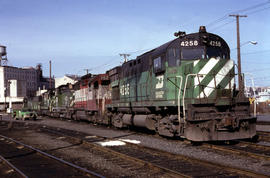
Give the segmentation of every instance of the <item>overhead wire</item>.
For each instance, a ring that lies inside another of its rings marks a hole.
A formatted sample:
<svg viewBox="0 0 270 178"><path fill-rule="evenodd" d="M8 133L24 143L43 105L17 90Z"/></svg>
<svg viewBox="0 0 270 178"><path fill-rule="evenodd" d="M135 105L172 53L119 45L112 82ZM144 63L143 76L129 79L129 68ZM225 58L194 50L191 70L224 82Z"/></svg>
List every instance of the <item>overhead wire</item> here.
<svg viewBox="0 0 270 178"><path fill-rule="evenodd" d="M214 31L220 28L222 28L227 25L233 22L235 22L235 19L232 19L232 20L226 23L216 27L212 29L210 27L210 31Z"/></svg>
<svg viewBox="0 0 270 178"><path fill-rule="evenodd" d="M109 56L107 57L111 59L109 59L104 63L96 66L95 67L91 67L89 71L93 71L99 69L103 67L108 67L112 65L112 64L116 64L114 63L118 61L112 60L112 58L113 58L119 55L115 55L113 56ZM147 48L149 49L144 49L131 52L128 52L128 54L132 54L131 55L136 53L146 51L151 49L153 48ZM119 63L120 65L120 60ZM120 59L120 56L119 57Z"/></svg>
<svg viewBox="0 0 270 178"><path fill-rule="evenodd" d="M216 27L212 29L211 28L211 26L214 26L223 21L228 19L229 18L229 14L233 13L247 12L247 14L253 14L270 8L270 7L268 7L261 9L256 9L263 6L270 4L270 1L268 1L266 2L257 4L240 10L229 13L223 16L222 17L215 20L206 25L208 27L210 27L210 30L213 31L217 30L218 29L222 28L227 25L233 22L235 22L235 19L233 19ZM109 59L109 60L102 64L91 68L92 70L101 68L102 67L107 67L114 63L116 61L114 60ZM132 55L132 54L144 51L150 50L151 48L149 49L138 50L136 51L127 53ZM250 54L254 54L262 52L263 51L257 51L259 52L241 53L244 55ZM251 11L249 10L253 10L255 11L248 12L246 11ZM268 50L267 50L263 52L268 52ZM255 8L256 10L254 10Z"/></svg>
<svg viewBox="0 0 270 178"><path fill-rule="evenodd" d="M258 4L244 9L233 12L231 13L236 13L248 11L252 9L253 9L266 5L270 3L270 1L269 0L263 3L260 3Z"/></svg>
<svg viewBox="0 0 270 178"><path fill-rule="evenodd" d="M247 13L248 15L252 14L263 11L264 10L266 10L270 8L270 7L268 7L260 9Z"/></svg>
<svg viewBox="0 0 270 178"><path fill-rule="evenodd" d="M267 2L257 4L246 8L231 12L232 13L228 13L220 18L217 19L213 21L206 25L206 27L214 26L223 21L229 18L229 14L231 14L246 12L250 15L251 14L253 14L261 11L270 8L270 7L262 8L264 9L259 9L259 11L257 8L270 4L270 1L265 1ZM257 9L257 10L250 12L248 12L246 11L255 10L253 9ZM229 22L222 25L222 26L226 25L232 22ZM220 25L219 27L217 27L217 29L221 27ZM214 29L215 31L216 29L216 28Z"/></svg>
<svg viewBox="0 0 270 178"><path fill-rule="evenodd" d="M256 51L244 53L241 53L241 55L247 55L252 54L265 53L270 52L270 50L259 50L261 51Z"/></svg>
<svg viewBox="0 0 270 178"><path fill-rule="evenodd" d="M267 71L265 70L270 71L270 68L263 68L255 71L257 72L256 73L265 71ZM254 72L254 68L253 70L247 70L244 72Z"/></svg>

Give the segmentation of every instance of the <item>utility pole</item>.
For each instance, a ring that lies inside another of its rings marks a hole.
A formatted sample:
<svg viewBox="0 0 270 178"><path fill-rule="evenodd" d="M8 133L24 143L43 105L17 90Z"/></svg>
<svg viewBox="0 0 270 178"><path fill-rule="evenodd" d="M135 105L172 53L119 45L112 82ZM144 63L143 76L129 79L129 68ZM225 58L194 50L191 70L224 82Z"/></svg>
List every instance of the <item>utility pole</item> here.
<svg viewBox="0 0 270 178"><path fill-rule="evenodd" d="M51 72L51 59L49 62L49 68L50 72L49 70L50 74L49 85L49 89L53 88L52 87L52 83Z"/></svg>
<svg viewBox="0 0 270 178"><path fill-rule="evenodd" d="M123 54L119 54L119 55L124 57L124 62L127 62L127 57L131 56L130 55L130 54L121 53Z"/></svg>
<svg viewBox="0 0 270 178"><path fill-rule="evenodd" d="M243 94L244 92L244 85L243 78L241 70L241 61L240 46L240 37L239 22L239 17L247 17L247 15L237 15L239 14L235 15L236 14L232 15L228 15L231 17L236 17L236 21L237 33L237 54L238 62L237 60L238 64L238 80L239 88L239 92Z"/></svg>
<svg viewBox="0 0 270 178"><path fill-rule="evenodd" d="M86 72L87 75L89 72L89 70L93 70L91 69L84 69Z"/></svg>

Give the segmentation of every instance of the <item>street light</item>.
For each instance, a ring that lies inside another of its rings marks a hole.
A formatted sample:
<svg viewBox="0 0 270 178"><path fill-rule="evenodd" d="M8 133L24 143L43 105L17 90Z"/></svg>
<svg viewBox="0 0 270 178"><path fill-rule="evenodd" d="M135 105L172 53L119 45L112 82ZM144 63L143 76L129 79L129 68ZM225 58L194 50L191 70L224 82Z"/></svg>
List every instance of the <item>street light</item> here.
<svg viewBox="0 0 270 178"><path fill-rule="evenodd" d="M257 45L259 43L256 41L247 41L245 42L241 44L240 43L240 47L241 47L247 44ZM231 51L233 51L237 49L238 48L235 48L231 49Z"/></svg>
<svg viewBox="0 0 270 178"><path fill-rule="evenodd" d="M259 43L256 41L248 41L243 43L239 46L247 45L245 44L250 44L257 45Z"/></svg>
<svg viewBox="0 0 270 178"><path fill-rule="evenodd" d="M244 85L243 78L241 70L241 60L240 47L245 45L248 44L256 45L257 43L257 41L247 41L241 44L239 44L239 40L237 40L237 48L232 49L231 51L235 50L236 49L237 49L238 63L237 62L238 66L237 64L238 72L238 80L239 90L241 94L244 94L244 90L245 86Z"/></svg>
<svg viewBox="0 0 270 178"><path fill-rule="evenodd" d="M245 45L248 44L257 45L258 44L257 41L249 41L242 43L240 46L240 47ZM242 78L240 79L242 80L237 82L242 82L242 85L243 85L242 88L243 90L245 88L243 80L243 77L241 73L240 74L238 74L242 76L238 79ZM241 85L239 85L239 90L241 90L240 87ZM239 51L240 51L240 50L239 49ZM240 55L240 54L239 53L239 55Z"/></svg>

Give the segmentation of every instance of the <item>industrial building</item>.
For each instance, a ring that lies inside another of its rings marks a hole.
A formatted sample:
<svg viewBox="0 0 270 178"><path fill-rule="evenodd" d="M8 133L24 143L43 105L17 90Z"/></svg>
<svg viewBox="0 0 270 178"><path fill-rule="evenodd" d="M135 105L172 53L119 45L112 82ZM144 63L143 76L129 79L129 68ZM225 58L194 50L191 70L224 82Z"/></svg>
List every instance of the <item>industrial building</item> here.
<svg viewBox="0 0 270 178"><path fill-rule="evenodd" d="M36 69L32 67L24 68L20 68L9 66L0 66L0 102L2 107L10 101L12 101L12 103L22 103L24 99L24 98L34 96L36 91L38 87L38 73Z"/></svg>
<svg viewBox="0 0 270 178"><path fill-rule="evenodd" d="M69 83L70 84L75 84L80 78L79 76L73 75L66 75L63 77L55 78L55 88L57 88L62 85L65 85Z"/></svg>

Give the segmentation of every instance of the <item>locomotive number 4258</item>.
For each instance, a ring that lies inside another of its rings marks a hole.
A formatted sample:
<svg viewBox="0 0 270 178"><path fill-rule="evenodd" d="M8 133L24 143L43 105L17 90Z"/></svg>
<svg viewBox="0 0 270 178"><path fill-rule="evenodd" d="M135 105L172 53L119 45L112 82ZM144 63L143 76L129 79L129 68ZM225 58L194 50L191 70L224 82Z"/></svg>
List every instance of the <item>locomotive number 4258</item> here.
<svg viewBox="0 0 270 178"><path fill-rule="evenodd" d="M181 42L181 46L198 46L198 41L196 40L191 40L189 41L183 41Z"/></svg>
<svg viewBox="0 0 270 178"><path fill-rule="evenodd" d="M197 40L191 40L189 41L183 41L181 42L181 46L189 47L190 46L198 46L199 44ZM210 46L221 47L221 42L219 41L210 41L209 44Z"/></svg>
<svg viewBox="0 0 270 178"><path fill-rule="evenodd" d="M209 45L210 44L212 46L221 47L221 42L219 41L210 41Z"/></svg>

